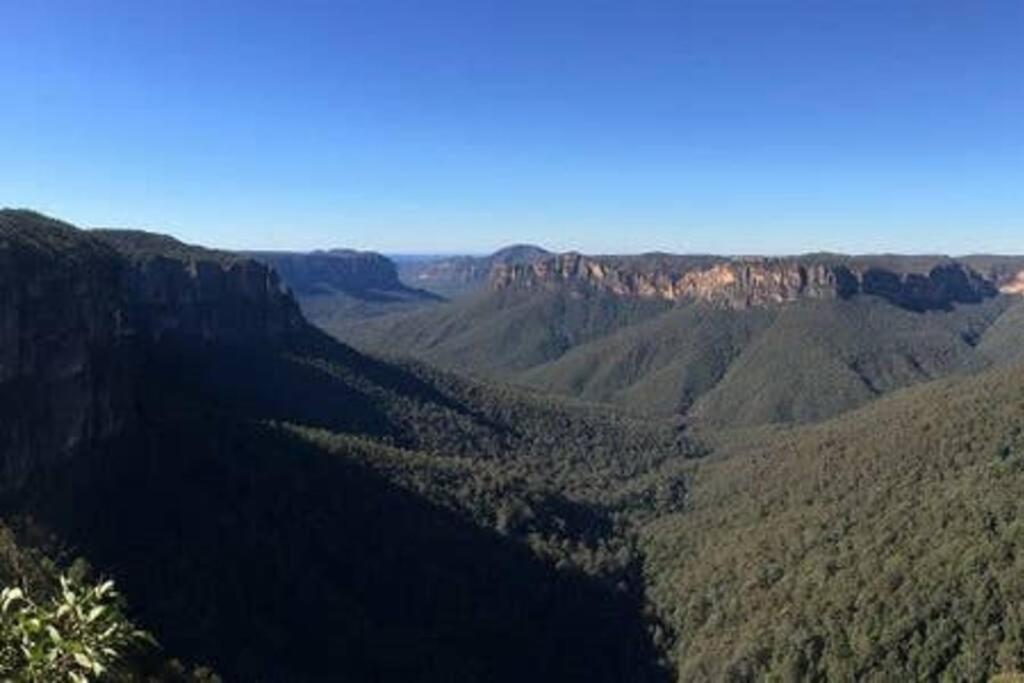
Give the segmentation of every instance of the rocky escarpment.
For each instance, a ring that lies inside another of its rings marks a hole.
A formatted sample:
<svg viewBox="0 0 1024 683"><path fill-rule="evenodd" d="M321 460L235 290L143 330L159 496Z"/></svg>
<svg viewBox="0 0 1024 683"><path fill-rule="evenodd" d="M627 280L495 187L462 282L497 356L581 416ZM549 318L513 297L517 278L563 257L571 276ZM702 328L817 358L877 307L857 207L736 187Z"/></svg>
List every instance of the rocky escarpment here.
<svg viewBox="0 0 1024 683"><path fill-rule="evenodd" d="M1006 278L1000 285L999 290L1006 294L1024 295L1024 269L1015 274Z"/></svg>
<svg viewBox="0 0 1024 683"><path fill-rule="evenodd" d="M359 326L366 319L419 307L443 301L442 297L428 291L407 286L400 280L395 262L377 253L338 249L306 253L290 252L245 252L247 256L272 267L295 296L306 319L315 325L340 337Z"/></svg>
<svg viewBox="0 0 1024 683"><path fill-rule="evenodd" d="M651 259L596 258L570 253L529 264L498 265L491 271L490 284L493 289L558 287L565 286L589 288L625 297L654 298L680 302L687 301L703 302L738 309L807 299L846 298L859 294L879 296L899 306L916 310L947 308L955 303L977 302L997 294L996 286L965 265L951 261L939 262L927 272L900 272L874 266L852 259L846 261L808 258L752 259L710 259L689 263L680 259L675 267L651 267Z"/></svg>
<svg viewBox="0 0 1024 683"><path fill-rule="evenodd" d="M972 255L964 257L960 260L968 265L998 286L1001 292L1008 294L1024 294L1024 256L1017 256L995 255Z"/></svg>
<svg viewBox="0 0 1024 683"><path fill-rule="evenodd" d="M531 264L551 256L550 252L540 247L532 245L513 245L499 250L488 256L457 256L449 258L411 262L403 265L403 276L407 281L430 290L449 295L470 292L484 285L495 267Z"/></svg>
<svg viewBox="0 0 1024 683"><path fill-rule="evenodd" d="M36 468L71 454L84 444L116 434L132 424L137 367L144 345L172 340L243 342L279 340L303 324L293 300L282 292L272 270L253 261L189 247L168 238L132 232L87 232L31 212L4 210L0 212L0 416L0 488L19 484Z"/></svg>
<svg viewBox="0 0 1024 683"><path fill-rule="evenodd" d="M284 282L298 296L318 295L338 291L357 295L374 292L404 291L410 289L400 282L395 264L389 259L377 253L338 249L306 253L284 252L246 252L245 254L274 268Z"/></svg>
<svg viewBox="0 0 1024 683"><path fill-rule="evenodd" d="M129 373L125 371L118 343L121 331L120 278L122 263L114 250L72 228L28 213L5 211L0 212L0 416L0 485L24 480L34 464L71 451L83 442L113 434L124 426L130 412Z"/></svg>
<svg viewBox="0 0 1024 683"><path fill-rule="evenodd" d="M166 236L137 231L97 230L89 233L117 250L124 263L120 278L125 334L156 341L172 338L226 343L277 342L303 325L302 317L293 299L284 290L275 271L268 266L243 256L186 245Z"/></svg>

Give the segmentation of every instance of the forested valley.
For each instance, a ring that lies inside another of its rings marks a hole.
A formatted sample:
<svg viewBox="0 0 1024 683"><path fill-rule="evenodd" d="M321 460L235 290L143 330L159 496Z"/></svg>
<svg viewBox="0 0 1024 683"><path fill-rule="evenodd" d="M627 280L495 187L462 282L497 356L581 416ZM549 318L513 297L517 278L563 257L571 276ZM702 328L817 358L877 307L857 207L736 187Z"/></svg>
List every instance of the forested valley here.
<svg viewBox="0 0 1024 683"><path fill-rule="evenodd" d="M1024 670L1021 491L1024 472L1024 369L1019 365L1020 297L993 293L943 309L918 310L874 295L743 307L630 299L584 289L430 294L404 283L397 313L346 304L323 330L307 322L294 295L260 256L203 249L145 232L82 230L29 211L0 211L0 582L44 606L80 596L111 578L118 598L102 602L127 630L116 659L84 680L428 681L977 680ZM477 367L461 373L419 349L459 349L463 343L440 340L378 354L346 344L335 324L426 339L429 325L450 340L472 331ZM0 639L0 667L24 656ZM15 596L4 602L5 616L28 604ZM514 259L488 268L524 267Z"/></svg>

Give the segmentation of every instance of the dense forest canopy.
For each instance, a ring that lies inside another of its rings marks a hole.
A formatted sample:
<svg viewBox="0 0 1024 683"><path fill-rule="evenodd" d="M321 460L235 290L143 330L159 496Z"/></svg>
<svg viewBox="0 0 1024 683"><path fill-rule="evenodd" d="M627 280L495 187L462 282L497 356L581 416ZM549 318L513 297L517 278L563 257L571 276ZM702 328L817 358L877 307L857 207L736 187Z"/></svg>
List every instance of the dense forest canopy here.
<svg viewBox="0 0 1024 683"><path fill-rule="evenodd" d="M397 271L373 257L345 252L310 270L287 256L293 272L333 278L327 301L343 302L324 330L309 324L270 259L197 248L145 232L84 231L29 211L0 211L0 579L14 614L53 619L68 594L101 603L117 635L117 661L89 660L85 680L232 680L608 681L936 679L982 681L1024 669L1019 495L1024 451L1024 390L1019 297L1002 293L936 310L912 310L876 296L798 301L739 309L566 290L469 292L447 302L394 281ZM404 293L396 314L351 305L351 296L384 287ZM0 666L27 667L10 646L27 632L11 616L0 632ZM535 264L546 253L525 247L506 256L513 267ZM368 270L378 279L360 291L336 279ZM973 266L986 274L1007 264L992 259ZM915 274L936 266L923 258L913 261ZM337 338L361 337L360 351ZM643 267L672 261L652 254ZM84 667L72 654L53 659Z"/></svg>

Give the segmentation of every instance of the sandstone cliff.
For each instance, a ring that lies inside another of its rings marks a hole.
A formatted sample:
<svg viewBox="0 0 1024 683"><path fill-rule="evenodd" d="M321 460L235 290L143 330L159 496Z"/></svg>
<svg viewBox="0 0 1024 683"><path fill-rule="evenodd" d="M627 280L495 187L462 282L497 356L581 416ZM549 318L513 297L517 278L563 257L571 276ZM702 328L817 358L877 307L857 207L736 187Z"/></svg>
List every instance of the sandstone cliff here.
<svg viewBox="0 0 1024 683"><path fill-rule="evenodd" d="M540 247L532 245L513 245L499 250L488 256L464 256L408 262L403 265L402 275L408 282L446 296L462 294L472 291L486 284L493 269L498 266L504 266L533 263L551 256L549 252Z"/></svg>
<svg viewBox="0 0 1024 683"><path fill-rule="evenodd" d="M276 342L303 324L295 303L281 289L272 270L253 261L189 247L169 238L134 232L87 232L31 212L4 210L0 212L0 412L5 418L0 427L0 488L21 482L36 466L48 464L75 451L80 445L118 433L132 423L137 363L144 345L174 339L201 342Z"/></svg>
<svg viewBox="0 0 1024 683"><path fill-rule="evenodd" d="M89 233L114 248L122 258L120 285L126 333L158 342L166 337L227 343L252 342L277 342L302 325L302 317L292 297L285 292L275 271L268 266L243 256L186 245L170 237L137 231L97 230Z"/></svg>
<svg viewBox="0 0 1024 683"><path fill-rule="evenodd" d="M121 328L119 297L120 259L113 249L68 226L23 212L0 212L0 413L5 417L0 427L0 484L23 480L35 462L50 460L77 447L82 442L112 434L125 425L130 406L129 374L120 369L117 349Z"/></svg>
<svg viewBox="0 0 1024 683"><path fill-rule="evenodd" d="M408 289L400 282L395 264L389 259L377 253L339 249L326 251L316 251L308 253L284 252L246 252L245 254L274 268L284 282L298 296L316 295L336 291L358 294L369 292L381 292L400 291Z"/></svg>
<svg viewBox="0 0 1024 683"><path fill-rule="evenodd" d="M1000 291L1007 294L1024 295L1024 270L1022 270L1004 282L1000 285Z"/></svg>
<svg viewBox="0 0 1024 683"><path fill-rule="evenodd" d="M947 260L936 263L926 273L891 270L853 259L789 258L717 259L706 257L688 262L681 257L665 266L665 258L654 264L650 258L590 257L570 252L530 264L497 265L491 272L490 284L493 289L521 288L525 289L564 286L588 288L624 297L655 298L679 302L691 301L708 303L737 309L788 302L809 298L847 298L859 294L879 296L903 307L921 310L946 308L955 303L976 302L996 294L996 286L965 265Z"/></svg>

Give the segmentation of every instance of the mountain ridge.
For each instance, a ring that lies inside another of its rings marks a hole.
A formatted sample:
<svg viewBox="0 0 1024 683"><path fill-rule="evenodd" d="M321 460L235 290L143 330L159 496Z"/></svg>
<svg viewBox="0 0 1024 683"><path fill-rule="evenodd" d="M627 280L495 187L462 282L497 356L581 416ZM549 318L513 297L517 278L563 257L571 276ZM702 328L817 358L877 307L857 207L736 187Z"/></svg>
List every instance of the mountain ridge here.
<svg viewBox="0 0 1024 683"><path fill-rule="evenodd" d="M470 333L454 349L455 361L513 361L564 387L533 390L468 378L415 361L389 362L342 344L309 324L273 269L250 259L138 231L85 232L36 213L0 211L0 520L0 578L17 583L66 565L66 553L34 560L52 547L70 547L118 581L137 621L187 660L211 664L231 680L580 680L666 683L671 680L979 679L1023 668L1021 485L1024 473L1024 366L1019 366L1024 299L1004 294L916 311L878 296L824 297L745 307L624 297L585 288L504 289L414 312ZM554 395L579 384L587 401L620 392L684 399L672 419ZM445 345L445 331L413 328L391 340ZM503 360L480 344L504 338ZM921 279L943 263L913 262ZM666 263L677 257L657 254L639 258Z"/></svg>
<svg viewBox="0 0 1024 683"><path fill-rule="evenodd" d="M309 320L322 327L356 325L360 320L398 311L411 310L443 301L442 297L426 290L408 286L400 280L397 266L390 258L374 252L339 249L331 249L308 252L281 252L257 251L241 253L273 268L278 274L282 282L291 290L304 314Z"/></svg>
<svg viewBox="0 0 1024 683"><path fill-rule="evenodd" d="M15 545L46 554L53 574L68 561L66 547L118 582L138 622L188 661L208 663L230 680L453 680L515 681L554 675L563 680L667 680L643 608L638 559L619 516L619 487L649 467L702 454L673 424L625 417L605 408L470 381L414 363L394 364L360 353L311 326L270 267L239 255L185 245L169 237L132 231L88 232L37 214L5 211L0 214L0 537L0 576L24 580L6 532L14 529ZM632 497L654 495L639 486Z"/></svg>
<svg viewBox="0 0 1024 683"><path fill-rule="evenodd" d="M550 252L539 246L528 244L514 244L502 248L489 255L481 256L456 256L405 263L400 264L400 270L403 280L412 285L425 288L448 298L463 296L477 291L484 286L493 268L499 264L528 263L548 256Z"/></svg>
<svg viewBox="0 0 1024 683"><path fill-rule="evenodd" d="M995 296L1002 286L1007 293L1019 285L989 281L968 265L951 259L943 259L923 274L912 268L896 270L871 264L871 258L815 255L790 258L660 257L661 263L651 263L651 257L590 257L575 253L567 253L525 264L497 264L492 270L488 283L492 289L525 288L589 287L623 297L658 298L674 302L692 301L722 305L738 309L790 302L802 299L847 298L860 294L882 297L897 305L916 310L947 308L956 303L972 303ZM1023 263L1017 279L1024 282Z"/></svg>
<svg viewBox="0 0 1024 683"><path fill-rule="evenodd" d="M33 464L57 462L86 442L115 435L133 423L140 344L192 339L198 343L252 341L279 342L297 329L301 317L294 301L281 290L275 273L263 265L222 252L190 247L170 237L134 231L84 231L32 211L0 209L0 348L0 401L9 420L0 441L5 456L0 466L0 487L25 480Z"/></svg>
<svg viewBox="0 0 1024 683"><path fill-rule="evenodd" d="M422 310L382 317L356 326L327 328L352 344L395 355L408 355L445 367L590 400L605 401L642 412L673 413L719 423L734 417L745 423L819 419L860 404L894 388L955 372L972 371L1015 357L1016 325L994 323L1021 298L1011 293L1024 261L1015 257L973 256L963 262L943 256L813 254L777 259L660 254L592 257L569 253L525 264L494 266L490 289Z"/></svg>

